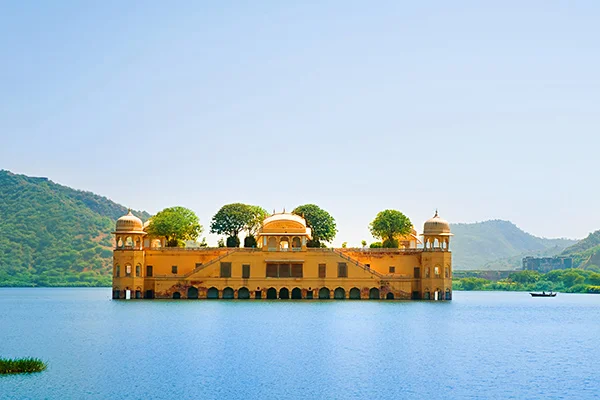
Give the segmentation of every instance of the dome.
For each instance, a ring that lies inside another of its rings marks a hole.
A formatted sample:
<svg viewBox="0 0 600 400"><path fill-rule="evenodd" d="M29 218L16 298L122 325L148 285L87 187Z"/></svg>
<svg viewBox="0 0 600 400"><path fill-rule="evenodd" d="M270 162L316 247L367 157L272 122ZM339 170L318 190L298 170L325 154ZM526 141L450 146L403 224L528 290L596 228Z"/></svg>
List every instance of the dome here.
<svg viewBox="0 0 600 400"><path fill-rule="evenodd" d="M300 226L306 227L306 222L304 218L295 214L289 213L281 213L277 214L274 214L266 218L263 222L263 226L276 221L288 221L293 224L294 222L302 225Z"/></svg>
<svg viewBox="0 0 600 400"><path fill-rule="evenodd" d="M129 210L128 214L119 218L116 223L116 232L127 233L143 233L143 225L142 220L132 214L131 210Z"/></svg>
<svg viewBox="0 0 600 400"><path fill-rule="evenodd" d="M311 230L307 226L306 221L303 217L290 213L284 213L274 214L268 217L264 220L259 232L260 235L295 235L311 237Z"/></svg>
<svg viewBox="0 0 600 400"><path fill-rule="evenodd" d="M452 236L449 222L439 217L437 209L434 217L428 220L424 224L424 228L423 235Z"/></svg>

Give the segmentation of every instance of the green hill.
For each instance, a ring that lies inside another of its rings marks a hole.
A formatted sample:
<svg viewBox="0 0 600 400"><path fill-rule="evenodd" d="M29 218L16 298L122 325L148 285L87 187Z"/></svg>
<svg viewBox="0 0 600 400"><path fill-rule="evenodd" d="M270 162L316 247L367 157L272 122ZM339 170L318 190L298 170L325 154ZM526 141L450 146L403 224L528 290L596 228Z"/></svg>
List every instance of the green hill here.
<svg viewBox="0 0 600 400"><path fill-rule="evenodd" d="M493 220L483 222L467 224L452 224L451 226L454 236L451 243L451 249L453 253L453 268L459 270L484 269L515 269L521 267L523 257L528 255L535 256L550 256L559 254L567 247L575 244L577 240L565 239L547 239L537 237L525 232L509 221Z"/></svg>
<svg viewBox="0 0 600 400"><path fill-rule="evenodd" d="M0 170L0 286L111 286L110 272L112 257L112 239L110 233L114 227L115 220L127 212L126 208L107 199L89 192L75 190L55 183L45 178L35 178ZM145 220L150 216L144 212L134 212L137 216Z"/></svg>
<svg viewBox="0 0 600 400"><path fill-rule="evenodd" d="M587 267L593 265L600 266L600 230L589 234L586 238L567 248L560 255L570 256L573 257L574 266Z"/></svg>
<svg viewBox="0 0 600 400"><path fill-rule="evenodd" d="M28 177L0 170L0 286L109 286L111 282L110 271L112 256L112 239L111 234L115 220L127 212L126 208L107 199L89 192L75 190L55 183L45 178ZM539 238L524 232L510 222L496 220L470 224L452 224L452 230L455 235L452 241L453 262L455 269L513 269L521 267L521 258L527 255L547 256L562 253L574 254L577 260L589 260L594 253L600 255L600 230L577 244L575 240ZM133 212L146 221L150 215L144 212Z"/></svg>

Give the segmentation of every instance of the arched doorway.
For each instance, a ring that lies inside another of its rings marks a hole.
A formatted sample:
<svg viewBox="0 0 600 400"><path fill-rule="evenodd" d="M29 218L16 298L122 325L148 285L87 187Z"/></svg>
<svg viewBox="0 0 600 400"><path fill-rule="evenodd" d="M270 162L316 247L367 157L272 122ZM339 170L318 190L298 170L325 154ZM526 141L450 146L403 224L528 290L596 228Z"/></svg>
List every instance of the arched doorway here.
<svg viewBox="0 0 600 400"><path fill-rule="evenodd" d="M277 290L274 288L269 288L267 291L267 299L277 299Z"/></svg>
<svg viewBox="0 0 600 400"><path fill-rule="evenodd" d="M208 289L207 294L207 299L218 299L219 297L219 292L217 288L213 287L212 287Z"/></svg>
<svg viewBox="0 0 600 400"><path fill-rule="evenodd" d="M296 287L296 288L293 289L291 293L291 298L294 299L302 299L302 293L301 289Z"/></svg>
<svg viewBox="0 0 600 400"><path fill-rule="evenodd" d="M290 245L289 238L284 236L285 237L281 237L279 244L279 250L282 251L289 251Z"/></svg>
<svg viewBox="0 0 600 400"><path fill-rule="evenodd" d="M290 297L289 289L285 288L281 288L279 292L279 299L289 299Z"/></svg>
<svg viewBox="0 0 600 400"><path fill-rule="evenodd" d="M380 290L377 288L371 288L369 292L369 299L380 299Z"/></svg>
<svg viewBox="0 0 600 400"><path fill-rule="evenodd" d="M334 294L334 299L345 299L345 291L343 288L339 287L335 289Z"/></svg>
<svg viewBox="0 0 600 400"><path fill-rule="evenodd" d="M250 293L248 289L249 288L243 287L239 289L238 290L238 299L250 299Z"/></svg>
<svg viewBox="0 0 600 400"><path fill-rule="evenodd" d="M445 295L445 300L451 300L451 292L449 288L446 288Z"/></svg>
<svg viewBox="0 0 600 400"><path fill-rule="evenodd" d="M180 299L181 297L181 296L180 292L174 292L172 296L173 299Z"/></svg>
<svg viewBox="0 0 600 400"><path fill-rule="evenodd" d="M388 292L386 295L386 299L389 300L393 300L394 298L394 294L392 292Z"/></svg>
<svg viewBox="0 0 600 400"><path fill-rule="evenodd" d="M324 288L320 288L319 293L319 299L330 299L330 290L326 287L322 287Z"/></svg>
<svg viewBox="0 0 600 400"><path fill-rule="evenodd" d="M198 299L198 289L192 286L193 287L188 288L187 293L187 298L190 299Z"/></svg>
<svg viewBox="0 0 600 400"><path fill-rule="evenodd" d="M234 290L230 287L225 287L227 288L223 289L223 299L234 299Z"/></svg>
<svg viewBox="0 0 600 400"><path fill-rule="evenodd" d="M359 289L355 287L351 289L349 293L349 298L352 299L359 300L360 298L360 289Z"/></svg>

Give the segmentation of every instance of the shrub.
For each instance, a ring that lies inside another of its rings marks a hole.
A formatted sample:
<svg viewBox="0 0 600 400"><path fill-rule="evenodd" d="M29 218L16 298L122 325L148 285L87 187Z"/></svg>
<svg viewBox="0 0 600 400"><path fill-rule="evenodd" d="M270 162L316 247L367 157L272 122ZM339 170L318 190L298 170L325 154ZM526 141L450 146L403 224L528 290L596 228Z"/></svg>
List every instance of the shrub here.
<svg viewBox="0 0 600 400"><path fill-rule="evenodd" d="M0 358L0 374L6 374L27 373L40 372L45 370L47 366L44 362L39 359L35 358L9 359Z"/></svg>
<svg viewBox="0 0 600 400"><path fill-rule="evenodd" d="M465 279L461 279L461 282L462 290L481 290L485 288L483 287L491 281L481 278L463 278Z"/></svg>
<svg viewBox="0 0 600 400"><path fill-rule="evenodd" d="M385 239L382 243L382 247L385 248L398 248L398 240L394 238L390 238L392 239Z"/></svg>
<svg viewBox="0 0 600 400"><path fill-rule="evenodd" d="M257 242L255 237L253 236L246 236L244 240L244 247L247 248L254 248L257 246Z"/></svg>
<svg viewBox="0 0 600 400"><path fill-rule="evenodd" d="M226 243L227 247L232 248L236 248L240 246L240 241L239 237L235 236L229 236L231 237L227 237Z"/></svg>

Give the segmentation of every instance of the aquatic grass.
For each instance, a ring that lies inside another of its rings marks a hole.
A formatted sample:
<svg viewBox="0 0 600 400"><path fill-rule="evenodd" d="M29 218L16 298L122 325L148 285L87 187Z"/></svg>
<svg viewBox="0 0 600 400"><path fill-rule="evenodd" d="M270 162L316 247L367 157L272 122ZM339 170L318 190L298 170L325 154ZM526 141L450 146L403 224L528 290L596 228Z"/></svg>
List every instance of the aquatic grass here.
<svg viewBox="0 0 600 400"><path fill-rule="evenodd" d="M0 358L0 375L7 374L29 373L40 372L45 370L47 366L43 361L37 358L30 358L9 359L5 358Z"/></svg>

